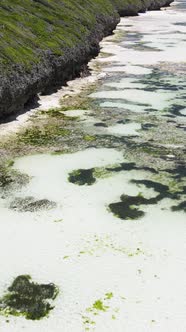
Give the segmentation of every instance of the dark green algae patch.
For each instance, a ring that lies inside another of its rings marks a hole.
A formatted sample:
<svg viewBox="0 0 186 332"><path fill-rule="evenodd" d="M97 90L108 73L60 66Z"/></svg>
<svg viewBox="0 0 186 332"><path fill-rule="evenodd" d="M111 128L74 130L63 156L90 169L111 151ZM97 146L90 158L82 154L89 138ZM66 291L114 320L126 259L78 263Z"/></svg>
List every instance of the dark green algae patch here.
<svg viewBox="0 0 186 332"><path fill-rule="evenodd" d="M186 213L186 200L182 202L181 202L177 205L172 206L171 209L173 212L179 211L177 212L181 211Z"/></svg>
<svg viewBox="0 0 186 332"><path fill-rule="evenodd" d="M149 167L137 167L135 163L121 163L121 164L111 167L92 168L90 169L79 169L75 170L70 173L69 172L68 180L69 182L78 185L91 185L95 183L97 179L98 178L107 176L112 174L113 173L122 171L141 170L145 170L155 174L159 173L154 169Z"/></svg>
<svg viewBox="0 0 186 332"><path fill-rule="evenodd" d="M140 206L151 205L155 205L165 198L176 200L180 200L184 192L181 191L171 192L169 186L154 181L148 180L136 180L134 179L129 182L139 185L144 185L146 188L153 189L158 193L155 197L150 198L146 198L140 193L136 196L122 195L119 202L112 203L108 206L110 211L117 217L121 219L128 220L136 220L141 218L145 215L144 211L140 209ZM184 201L176 205L171 207L171 211L181 211L186 212L186 202Z"/></svg>
<svg viewBox="0 0 186 332"><path fill-rule="evenodd" d="M154 204L154 198L148 199L145 198L140 194L136 196L123 195L120 197L121 201L119 202L109 204L109 208L110 210L113 214L121 219L128 220L133 219L137 219L142 218L145 214L145 212L139 209L138 206L145 204L145 205L150 204Z"/></svg>
<svg viewBox="0 0 186 332"><path fill-rule="evenodd" d="M23 316L27 319L32 320L38 320L47 316L48 316L49 312L54 308L47 300L54 300L58 294L59 290L53 283L47 284L39 284L31 281L31 277L27 275L20 275L13 281L12 285L8 288L8 292L0 299L0 314L7 316L11 315L16 316Z"/></svg>
<svg viewBox="0 0 186 332"><path fill-rule="evenodd" d="M167 198L175 200L179 200L182 196L183 192L179 190L171 192L169 186L161 183L150 180L136 180L134 179L129 181L132 183L140 186L142 185L149 189L153 189L158 194L154 197L150 198L146 198L140 193L136 196L123 195L120 197L121 201L114 203L109 204L109 209L113 214L121 219L131 219L133 220L142 218L146 213L140 209L140 206L151 205L156 204L165 198ZM83 169L75 170L69 174L68 181L74 184L79 185L91 185L95 183L97 179L95 168L89 169ZM137 167L135 163L122 163L117 166L104 168L104 175L110 172L116 172L136 170L144 170L154 174L158 173L155 169L148 167ZM181 203L176 206L172 206L172 211L186 210L184 203Z"/></svg>
<svg viewBox="0 0 186 332"><path fill-rule="evenodd" d="M93 176L94 168L90 169L81 169L75 170L69 174L68 181L74 184L81 185L91 185L96 182L96 178Z"/></svg>

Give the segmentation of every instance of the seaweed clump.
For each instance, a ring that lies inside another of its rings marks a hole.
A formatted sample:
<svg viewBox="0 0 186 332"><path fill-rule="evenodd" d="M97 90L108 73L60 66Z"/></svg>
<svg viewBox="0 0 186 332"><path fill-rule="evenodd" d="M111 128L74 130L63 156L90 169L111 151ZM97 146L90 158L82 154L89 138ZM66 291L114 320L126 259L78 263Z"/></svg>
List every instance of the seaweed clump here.
<svg viewBox="0 0 186 332"><path fill-rule="evenodd" d="M109 171L116 172L124 171L139 170L143 170L148 171L152 173L156 174L159 172L154 169L155 168L150 167L142 166L144 167L139 167L133 162L126 163L125 161L125 163L121 163L117 166L112 168L105 168Z"/></svg>
<svg viewBox="0 0 186 332"><path fill-rule="evenodd" d="M96 180L94 176L93 177L94 168L90 168L92 169L82 169L74 170L74 171L70 173L68 178L69 182L74 183L72 184L83 185L91 185L96 182Z"/></svg>
<svg viewBox="0 0 186 332"><path fill-rule="evenodd" d="M19 136L19 142L28 145L28 144L32 146L38 146L49 145L58 138L66 136L70 134L69 130L64 128L57 124L52 124L54 125L48 124L50 125L46 125L42 128L35 126L27 129L22 133Z"/></svg>
<svg viewBox="0 0 186 332"><path fill-rule="evenodd" d="M144 216L146 213L138 208L141 205L145 205L156 204L165 198L176 199L180 199L180 195L184 193L185 189L183 187L183 192L179 192L171 193L169 190L169 186L156 182L148 180L131 180L130 182L135 184L144 185L148 188L152 188L158 193L157 196L148 199L143 197L141 194L134 196L123 195L120 197L121 201L119 202L109 204L109 208L113 214L121 219L138 219ZM186 212L186 202L184 201L176 205L171 207L171 211L181 211Z"/></svg>
<svg viewBox="0 0 186 332"><path fill-rule="evenodd" d="M161 184L161 183L148 180L131 180L131 183L133 183L141 185L141 184L146 186L146 188L151 188L155 190L158 194L155 199L155 203L157 203L161 200L165 198L176 199L180 199L180 197L183 193L184 195L184 187L182 191L171 192L169 186L167 185Z"/></svg>
<svg viewBox="0 0 186 332"><path fill-rule="evenodd" d="M161 197L167 197L169 190L169 186L162 184L161 183L149 180L131 180L131 183L140 184L145 185L146 188L151 188L155 190L157 192L163 196Z"/></svg>
<svg viewBox="0 0 186 332"><path fill-rule="evenodd" d="M109 206L110 210L118 217L121 219L138 219L144 216L145 212L139 209L138 206L143 205L157 204L161 200L166 197L173 198L178 198L177 194L171 194L169 191L169 187L160 183L148 180L131 180L131 183L139 184L143 184L144 185L148 188L153 188L159 194L156 196L148 199L144 197L139 193L137 196L133 196L123 195L120 197L121 201L120 202L112 203Z"/></svg>
<svg viewBox="0 0 186 332"><path fill-rule="evenodd" d="M133 219L137 219L142 218L145 214L145 212L139 209L138 206L142 205L155 204L157 200L157 198L151 198L149 199L145 198L140 194L136 196L133 196L123 195L120 197L121 201L119 202L109 204L109 208L113 214L121 219L128 220Z"/></svg>
<svg viewBox="0 0 186 332"><path fill-rule="evenodd" d="M54 300L58 293L58 289L53 283L47 284L38 284L31 281L31 277L27 275L20 275L14 280L12 284L8 289L8 293L4 295L4 297L0 299L0 313L6 315L23 316L27 319L34 320L38 320L48 315L50 311L54 308L46 299Z"/></svg>
<svg viewBox="0 0 186 332"><path fill-rule="evenodd" d="M171 207L171 210L175 212L176 211L181 211L186 212L186 201L184 201L182 202L177 205Z"/></svg>

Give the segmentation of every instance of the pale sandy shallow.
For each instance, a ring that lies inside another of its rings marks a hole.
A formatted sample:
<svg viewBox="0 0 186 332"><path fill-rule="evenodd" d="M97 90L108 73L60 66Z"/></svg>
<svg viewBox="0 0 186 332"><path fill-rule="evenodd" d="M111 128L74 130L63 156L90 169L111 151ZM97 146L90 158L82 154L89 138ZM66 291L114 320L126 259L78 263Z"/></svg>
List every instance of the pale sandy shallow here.
<svg viewBox="0 0 186 332"><path fill-rule="evenodd" d="M12 332L84 332L86 328L98 332L186 332L186 228L185 215L181 212L172 213L169 208L175 203L167 199L155 206L144 206L145 217L139 220L120 220L108 210L108 204L119 201L121 194L136 195L141 193L146 197L154 197L157 192L130 183L131 179L150 179L150 173L142 171L123 172L112 174L108 177L99 179L91 186L78 186L68 182L68 173L76 169L109 166L127 161L122 153L112 149L91 149L71 154L61 155L35 155L17 159L13 167L30 176L30 183L17 192L13 192L5 199L0 199L0 258L1 274L0 293L3 293L15 277L21 274L30 274L36 282L53 282L60 287L60 293L55 302L55 308L48 317L40 321L28 321L23 318L9 318L9 324L3 316L0 320L1 331ZM166 11L149 13L138 17L122 19L118 29L125 30L127 24L131 24L130 30L151 33L142 37L149 45L162 50L161 52L148 52L139 57L140 52L121 47L112 41L113 36L106 38L102 44L103 52L115 54L106 58L97 58L97 62L112 61L113 67L110 65L104 70L109 76L116 63L123 73L127 68L137 76L147 74L152 71L147 66L163 61L185 61L184 36L180 36L178 42L173 38L173 48L166 44L166 40L171 39L171 35L166 34L166 39L162 40L159 36L158 31L175 33L176 29L183 32L184 28L171 24L178 20L184 22L184 14ZM139 94L137 89L144 87L135 76L134 81L130 78L104 85L111 88L117 88L124 91L101 91L91 97L96 98L113 99L102 104L118 108L117 98L133 100L135 94L136 101L147 102L158 109L171 104L173 99L177 98L177 94L161 93L155 94L145 92ZM17 212L9 209L10 202L16 197L25 197L32 196L37 199L50 199L58 205L53 210L34 212ZM61 95L59 94L44 98L41 107L47 109L58 106ZM109 307L106 312L99 311L97 316L87 310L99 298ZM88 121L89 111L72 110L65 115L80 116L82 120ZM130 105L130 110L143 111L145 106ZM113 293L112 299L104 301L105 295L108 291ZM96 324L83 324L84 320L83 316Z"/></svg>
<svg viewBox="0 0 186 332"><path fill-rule="evenodd" d="M157 96L157 92L152 92L134 89L124 89L120 91L104 91L92 93L90 96L92 98L96 98L100 99L102 98L111 100L116 99L122 99L125 101L133 103L138 103L142 105L144 109L148 107L152 107L158 109L156 110L160 110L164 108L169 106L173 100L173 93L165 93L159 92L158 95L158 99ZM131 104L126 104L126 108L130 108Z"/></svg>
<svg viewBox="0 0 186 332"><path fill-rule="evenodd" d="M121 194L137 195L140 191L147 197L153 197L158 193L129 183L129 179L148 179L148 173L139 171L123 172L97 181L94 185L80 187L68 182L68 174L74 169L80 168L101 167L126 161L120 152L110 149L90 149L81 152L60 156L40 155L24 157L16 161L14 168L31 176L31 182L19 192L12 193L12 198L2 201L0 206L1 220L0 230L1 234L0 250L1 254L1 293L16 275L23 274L31 274L34 279L41 282L55 282L60 288L60 294L55 303L55 309L50 313L50 318L37 322L27 321L21 318L11 318L8 324L1 318L2 330L18 332L23 328L30 332L39 331L74 331L84 331L82 316L87 316L97 323L92 331L137 331L163 331L165 327L170 331L184 331L186 324L184 317L186 308L186 289L185 285L186 271L186 259L184 253L186 246L186 227L184 215L180 213L173 214L169 212L170 201L165 200L157 206L145 207L146 216L139 221L121 221L110 213L107 209L108 204L118 200ZM37 199L47 198L57 203L57 207L49 211L32 213L28 212L20 213L7 209L9 202L15 197L24 197L30 194ZM103 299L108 292L113 292L113 298L104 302L109 306L107 312L100 312L97 317L85 310L98 299Z"/></svg>
<svg viewBox="0 0 186 332"><path fill-rule="evenodd" d="M186 109L182 110L181 109L180 113L185 116L186 116Z"/></svg>
<svg viewBox="0 0 186 332"><path fill-rule="evenodd" d="M114 135L125 136L137 136L141 134L138 132L141 128L141 124L135 123L130 123L128 124L119 124L112 126L110 126L107 130L107 132Z"/></svg>

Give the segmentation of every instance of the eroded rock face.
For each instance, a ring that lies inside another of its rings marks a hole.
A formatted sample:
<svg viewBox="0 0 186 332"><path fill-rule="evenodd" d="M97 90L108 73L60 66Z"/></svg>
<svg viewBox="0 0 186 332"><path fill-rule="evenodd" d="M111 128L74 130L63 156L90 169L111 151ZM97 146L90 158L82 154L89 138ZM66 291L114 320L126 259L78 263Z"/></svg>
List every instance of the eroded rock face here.
<svg viewBox="0 0 186 332"><path fill-rule="evenodd" d="M54 308L47 300L54 300L58 293L58 289L53 283L47 284L38 284L31 281L31 277L27 275L21 275L16 278L8 289L8 291L0 300L0 313L6 315L23 316L27 319L36 320L40 319L48 315L50 311Z"/></svg>

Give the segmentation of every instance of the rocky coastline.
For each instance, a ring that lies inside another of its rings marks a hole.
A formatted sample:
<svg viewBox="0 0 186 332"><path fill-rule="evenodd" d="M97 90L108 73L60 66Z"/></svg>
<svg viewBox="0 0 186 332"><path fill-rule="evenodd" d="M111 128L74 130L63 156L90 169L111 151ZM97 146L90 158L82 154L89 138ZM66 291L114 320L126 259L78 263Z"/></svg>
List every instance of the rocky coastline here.
<svg viewBox="0 0 186 332"><path fill-rule="evenodd" d="M48 49L47 50L39 49L39 61L31 63L29 68L22 63L21 60L13 63L7 67L0 62L0 119L3 120L8 116L20 112L20 110L24 110L25 106L36 97L38 93L46 94L52 89L54 90L58 87L62 86L67 81L78 76L82 70L83 66L87 64L91 58L95 57L99 52L99 43L102 38L112 33L119 21L121 16L133 16L138 14L147 10L159 10L161 7L168 6L173 0L141 0L133 1L119 0L121 1L110 0L111 4L111 8L106 14L103 10L101 14L97 12L92 13L96 18L96 22L88 31L77 45L70 47L63 47L63 55L56 54ZM41 6L45 6L46 1L41 2Z"/></svg>

